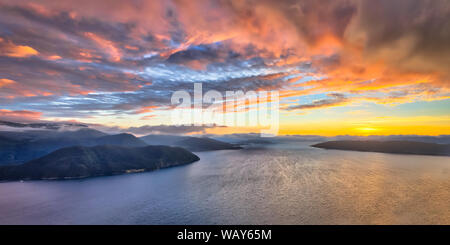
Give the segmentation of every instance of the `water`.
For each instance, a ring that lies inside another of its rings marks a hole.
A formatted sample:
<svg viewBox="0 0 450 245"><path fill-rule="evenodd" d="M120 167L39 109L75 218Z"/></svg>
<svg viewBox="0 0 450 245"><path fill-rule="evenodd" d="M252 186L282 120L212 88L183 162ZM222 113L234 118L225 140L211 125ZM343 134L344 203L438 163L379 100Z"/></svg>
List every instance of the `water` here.
<svg viewBox="0 0 450 245"><path fill-rule="evenodd" d="M315 149L308 147L306 143L273 145L236 151L220 151L199 153L200 161L189 165L145 173L62 181L33 181L0 183L0 224L450 224L450 157L402 155Z"/></svg>

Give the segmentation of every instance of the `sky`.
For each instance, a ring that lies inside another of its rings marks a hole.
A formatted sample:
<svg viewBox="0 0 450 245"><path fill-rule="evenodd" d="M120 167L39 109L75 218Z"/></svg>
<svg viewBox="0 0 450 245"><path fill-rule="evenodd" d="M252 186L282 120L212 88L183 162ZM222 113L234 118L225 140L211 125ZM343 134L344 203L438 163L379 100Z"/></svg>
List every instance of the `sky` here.
<svg viewBox="0 0 450 245"><path fill-rule="evenodd" d="M42 1L0 0L0 120L20 122L54 121L83 123L137 132L212 133L220 134L257 132L261 128L252 126L209 125L175 128L170 117L172 109L171 95L180 89L192 92L195 83L202 83L204 90L230 91L280 91L279 134L331 135L389 135L396 134L441 135L450 133L450 2L446 0L363 0L359 1L347 0L269 0L165 1L151 0L112 1L108 0Z"/></svg>

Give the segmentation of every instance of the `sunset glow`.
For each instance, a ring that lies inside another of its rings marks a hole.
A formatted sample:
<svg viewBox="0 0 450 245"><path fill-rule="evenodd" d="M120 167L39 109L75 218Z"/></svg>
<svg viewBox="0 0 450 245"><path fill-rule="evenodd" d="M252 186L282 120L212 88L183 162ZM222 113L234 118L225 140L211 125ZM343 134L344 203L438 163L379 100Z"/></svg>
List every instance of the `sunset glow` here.
<svg viewBox="0 0 450 245"><path fill-rule="evenodd" d="M443 0L429 1L355 1L349 0L289 1L85 1L20 1L0 0L0 119L10 121L73 121L123 129L172 124L169 115L172 108L170 100L172 93L178 90L192 91L194 83L202 83L205 90L230 91L280 91L280 134L325 135L379 135L402 134L435 135L450 134L450 37L447 31L450 25L448 2ZM221 134L258 132L260 128L217 125L193 133Z"/></svg>

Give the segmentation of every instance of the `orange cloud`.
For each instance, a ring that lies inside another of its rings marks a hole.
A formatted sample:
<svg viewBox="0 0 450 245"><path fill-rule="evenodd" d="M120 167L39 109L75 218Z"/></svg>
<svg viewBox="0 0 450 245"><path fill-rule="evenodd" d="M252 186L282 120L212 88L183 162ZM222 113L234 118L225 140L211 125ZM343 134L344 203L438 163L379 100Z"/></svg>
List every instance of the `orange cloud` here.
<svg viewBox="0 0 450 245"><path fill-rule="evenodd" d="M142 108L134 112L137 114L142 114L146 113L153 112L155 108L158 108L158 106L145 106L147 107L142 107Z"/></svg>
<svg viewBox="0 0 450 245"><path fill-rule="evenodd" d="M40 118L42 114L41 112L30 111L24 110L18 110L16 111L4 109L0 109L0 118L4 119L5 120L12 120L25 121L36 120L40 119Z"/></svg>
<svg viewBox="0 0 450 245"><path fill-rule="evenodd" d="M153 118L157 115L148 115L141 117L140 120L148 120Z"/></svg>
<svg viewBox="0 0 450 245"><path fill-rule="evenodd" d="M48 56L47 59L52 60L57 60L62 59L62 57L57 55L50 55L52 56Z"/></svg>
<svg viewBox="0 0 450 245"><path fill-rule="evenodd" d="M17 45L9 41L5 41L4 39L0 38L0 55L18 58L23 58L31 56L38 55L39 53L38 51L33 48L29 46L21 45Z"/></svg>
<svg viewBox="0 0 450 245"><path fill-rule="evenodd" d="M119 49L115 46L113 42L109 40L107 40L101 37L96 34L89 32L88 32L84 35L94 41L95 43L101 47L110 58L112 60L118 62L116 61L120 61L121 57L121 53Z"/></svg>
<svg viewBox="0 0 450 245"><path fill-rule="evenodd" d="M1 87L8 85L13 84L16 82L10 79L1 78L3 79L1 79L0 80L0 87Z"/></svg>

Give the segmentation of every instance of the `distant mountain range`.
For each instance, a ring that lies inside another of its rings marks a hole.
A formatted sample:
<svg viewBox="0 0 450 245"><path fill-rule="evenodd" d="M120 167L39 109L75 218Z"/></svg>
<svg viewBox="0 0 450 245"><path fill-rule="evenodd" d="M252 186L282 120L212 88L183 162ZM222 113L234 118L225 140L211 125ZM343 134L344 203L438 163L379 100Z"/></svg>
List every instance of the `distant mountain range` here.
<svg viewBox="0 0 450 245"><path fill-rule="evenodd" d="M229 149L230 150L239 149L243 149L239 145L228 143L213 139L205 137L178 136L170 135L148 135L140 138L146 143L150 145L161 145L179 146L194 152L221 150Z"/></svg>
<svg viewBox="0 0 450 245"><path fill-rule="evenodd" d="M422 142L429 143L446 144L450 144L450 135L429 136L417 135L393 135L381 136L374 135L370 136L337 136L327 139L330 140L358 140L381 141L405 141Z"/></svg>
<svg viewBox="0 0 450 245"><path fill-rule="evenodd" d="M199 157L188 151L182 148L177 147L161 146L127 147L107 145L89 147L77 146L64 148L53 152L45 156L20 165L4 166L0 166L0 180L39 179L61 179L80 178L96 176L111 175L130 172L135 172L148 171L191 163L199 160Z"/></svg>
<svg viewBox="0 0 450 245"><path fill-rule="evenodd" d="M57 131L36 131L14 132L0 132L0 145L5 145L0 150L0 165L11 164L17 164L25 162L45 155L59 149L72 146L80 146L111 145L134 147L139 146L145 146L146 144L142 141L134 136L129 134L108 135L96 130L90 129L81 129L76 131L65 131L61 132Z"/></svg>
<svg viewBox="0 0 450 245"><path fill-rule="evenodd" d="M84 124L76 123L63 122L59 123L48 122L40 123L21 123L6 121L0 121L0 127L1 125L14 128L28 128L41 129L45 129L56 130L65 127L70 127L87 128L88 126Z"/></svg>
<svg viewBox="0 0 450 245"><path fill-rule="evenodd" d="M320 142L336 140L363 140L386 141L409 141L422 142L444 144L450 144L450 135L427 136L417 135L383 135L361 136L342 135L329 137L314 135L282 135L274 137L262 137L258 134L248 133L250 134L239 134L217 135L208 135L208 137L221 141L227 142L229 143L246 144L246 141L252 141L256 142L261 140L266 141L273 143L308 142L306 141L315 142Z"/></svg>
<svg viewBox="0 0 450 245"><path fill-rule="evenodd" d="M273 142L268 140L258 139L247 139L249 140L245 140L238 142L238 143L242 145L264 145L273 144Z"/></svg>
<svg viewBox="0 0 450 245"><path fill-rule="evenodd" d="M294 144L300 142L318 142L333 139L337 140L311 145L318 148L408 154L443 155L450 155L450 136L371 136L367 137L339 136L329 138L320 136L282 136L267 138L262 138L255 134L241 134L206 137L180 136L170 135L148 135L139 138L131 134L124 133L111 135L86 127L81 124L67 124L56 123L57 127L50 123L38 123L28 124L0 121L0 125L18 128L34 128L33 130L17 131L0 131L0 180L80 178L84 177L144 171L190 163L200 159L191 152L241 149L241 145L267 144L282 143ZM68 128L73 130L64 130Z"/></svg>
<svg viewBox="0 0 450 245"><path fill-rule="evenodd" d="M330 141L312 145L312 147L327 149L348 150L356 151L375 152L387 153L408 154L433 155L437 155L450 156L450 144L441 144L421 142L407 141L372 141L350 140L344 140L342 141Z"/></svg>
<svg viewBox="0 0 450 245"><path fill-rule="evenodd" d="M201 138L185 136L159 135L150 135L140 138L138 138L133 135L124 133L113 135L109 135L93 129L84 128L74 131L40 130L31 130L19 132L0 131L0 165L20 164L46 155L56 150L73 146L88 146L109 145L129 147L141 147L149 145L165 145L182 147L190 151L204 151L228 149L240 149L239 146L207 138Z"/></svg>
<svg viewBox="0 0 450 245"><path fill-rule="evenodd" d="M111 135L103 136L93 140L91 144L98 145L103 145L107 144L112 145L126 146L131 147L136 147L147 146L147 144L142 140L130 134L122 133L123 134Z"/></svg>

